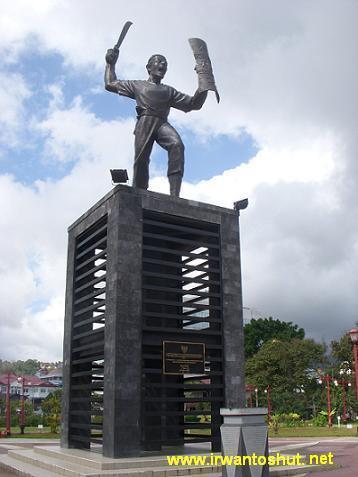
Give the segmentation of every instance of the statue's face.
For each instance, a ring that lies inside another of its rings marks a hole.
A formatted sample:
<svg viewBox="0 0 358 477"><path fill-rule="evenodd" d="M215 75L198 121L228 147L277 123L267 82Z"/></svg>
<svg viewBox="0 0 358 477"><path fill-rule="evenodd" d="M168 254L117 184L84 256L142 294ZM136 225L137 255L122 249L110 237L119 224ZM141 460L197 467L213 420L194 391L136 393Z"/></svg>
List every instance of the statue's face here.
<svg viewBox="0 0 358 477"><path fill-rule="evenodd" d="M154 55L150 60L148 64L148 71L152 76L156 76L162 79L165 75L167 71L167 61L165 57L161 55Z"/></svg>

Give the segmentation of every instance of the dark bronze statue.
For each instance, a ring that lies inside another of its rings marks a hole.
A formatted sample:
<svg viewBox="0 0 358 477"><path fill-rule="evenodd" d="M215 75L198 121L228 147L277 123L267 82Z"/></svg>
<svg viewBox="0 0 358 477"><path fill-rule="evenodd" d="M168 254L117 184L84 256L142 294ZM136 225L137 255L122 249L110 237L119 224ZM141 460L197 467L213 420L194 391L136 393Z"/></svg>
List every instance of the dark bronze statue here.
<svg viewBox="0 0 358 477"><path fill-rule="evenodd" d="M180 190L184 169L184 145L178 133L168 122L168 116L171 107L187 112L201 109L206 99L208 90L215 91L218 102L219 96L216 89L210 61L205 42L199 39L189 39L197 63L195 68L199 78L199 87L192 97L176 90L172 87L161 83L167 71L167 61L164 56L157 54L150 57L146 66L149 76L147 80L118 80L115 71L115 66L119 53L119 48L132 22L127 22L124 27L117 43L113 49L109 49L106 54L105 87L107 91L119 94L136 100L137 121L135 129L135 154L133 174L133 186L147 189L149 181L149 165L151 151L155 140L162 148L168 151L168 169L167 173L170 186L170 195L179 197Z"/></svg>

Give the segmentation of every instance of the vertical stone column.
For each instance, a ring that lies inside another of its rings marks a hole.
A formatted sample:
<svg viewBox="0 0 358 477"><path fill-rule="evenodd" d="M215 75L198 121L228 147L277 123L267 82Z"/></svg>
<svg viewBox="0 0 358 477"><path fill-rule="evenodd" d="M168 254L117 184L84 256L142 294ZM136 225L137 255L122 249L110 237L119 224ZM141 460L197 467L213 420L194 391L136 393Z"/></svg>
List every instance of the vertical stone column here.
<svg viewBox="0 0 358 477"><path fill-rule="evenodd" d="M239 223L238 215L223 215L221 224L222 244L222 273L223 277L224 323L225 373L225 408L221 409L224 422L221 428L222 454L230 456L237 456L242 459L246 456L258 455L262 459L255 465L223 466L223 477L243 477L247 475L255 477L269 477L269 469L267 464L263 463L268 456L268 429L265 420L267 409L259 408L245 408L245 385L244 378L245 369L243 319L240 252Z"/></svg>
<svg viewBox="0 0 358 477"><path fill-rule="evenodd" d="M103 427L103 455L113 458L138 455L140 451L141 372L141 268L142 246L142 212L140 196L123 191L120 195L114 195L108 214L107 265L107 289L106 302L104 400Z"/></svg>
<svg viewBox="0 0 358 477"><path fill-rule="evenodd" d="M61 423L61 446L65 448L71 447L69 426L70 418L71 369L72 349L72 324L73 292L74 268L75 246L75 236L72 230L69 234L68 243L67 266L66 282L65 309L64 335L63 346L63 386L62 409L61 414L62 418Z"/></svg>
<svg viewBox="0 0 358 477"><path fill-rule="evenodd" d="M244 355L243 318L242 299L241 274L240 251L239 226L237 214L233 212L232 214L222 214L221 229L222 284L223 306L224 347L225 365L224 371L225 397L225 408L239 408L245 406Z"/></svg>

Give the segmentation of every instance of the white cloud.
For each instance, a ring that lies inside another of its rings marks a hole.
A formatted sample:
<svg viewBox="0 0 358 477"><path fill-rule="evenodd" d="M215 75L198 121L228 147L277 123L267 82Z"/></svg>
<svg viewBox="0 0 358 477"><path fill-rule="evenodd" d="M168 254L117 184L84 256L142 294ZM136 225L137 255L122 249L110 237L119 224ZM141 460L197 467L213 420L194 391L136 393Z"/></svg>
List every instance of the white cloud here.
<svg viewBox="0 0 358 477"><path fill-rule="evenodd" d="M48 148L59 160L65 160L69 157L77 159L70 174L57 181L38 181L31 187L20 184L10 176L0 176L0 203L3 204L0 222L2 232L0 258L1 300L5 304L10 296L17 296L13 304L2 311L0 321L3 335L9 337L1 350L4 355L15 356L17 352L27 357L36 356L37 343L42 343L42 357L47 353L53 359L61 359L59 334L49 338L54 321L57 332L63 325L63 302L65 282L67 227L112 187L109 172L109 168L126 168L131 164L133 120L102 122L82 107L79 100L69 109L51 109L47 118L37 126L47 136ZM31 324L38 329L30 332ZM14 352L13 343L18 343ZM52 346L56 339L59 344ZM40 311L36 309L39 301ZM37 338L42 334L44 339Z"/></svg>
<svg viewBox="0 0 358 477"><path fill-rule="evenodd" d="M63 325L64 307L64 300L62 296L54 296L51 301L45 309L41 311L32 313L27 310L21 323L21 328L17 328L5 329L2 350L2 356L6 356L8 359L13 360L30 358L37 359L41 361L54 361L61 360L62 356Z"/></svg>
<svg viewBox="0 0 358 477"><path fill-rule="evenodd" d="M323 337L327 339L342 332L354 324L357 306L357 300L355 290L358 284L355 271L358 257L357 252L357 227L356 210L346 210L342 214L342 207L333 202L329 204L322 197L331 186L334 193L335 185L333 180L320 185L306 184L279 184L275 186L262 186L256 190L256 200L253 208L242 213L242 232L245 260L246 264L244 285L247 303L251 303L260 310L283 319L288 319L303 325L308 332L319 338Z"/></svg>
<svg viewBox="0 0 358 477"><path fill-rule="evenodd" d="M81 158L92 159L102 165L106 164L110 167L129 167L131 159L127 151L132 147L132 134L134 127L134 120L122 120L102 121L84 107L81 98L77 97L69 108L57 107L50 109L48 117L34 126L46 136L47 155L53 159L65 162L77 160ZM121 147L125 150L124 154L120 152Z"/></svg>

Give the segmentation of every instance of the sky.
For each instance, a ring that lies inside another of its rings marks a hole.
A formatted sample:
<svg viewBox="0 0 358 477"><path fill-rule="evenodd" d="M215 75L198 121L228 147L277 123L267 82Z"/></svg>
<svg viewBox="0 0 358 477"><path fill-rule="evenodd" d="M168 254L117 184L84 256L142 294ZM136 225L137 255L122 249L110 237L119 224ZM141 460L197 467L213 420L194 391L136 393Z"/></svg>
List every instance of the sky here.
<svg viewBox="0 0 358 477"><path fill-rule="evenodd" d="M218 105L212 92L201 111L188 113L172 110L169 121L179 132L186 146L186 165L181 197L232 208L235 201L248 197L250 206L241 213L242 272L245 318L271 317L299 324L315 340L328 342L352 328L358 319L358 153L357 114L358 4L357 0L302 0L296 3L285 0L197 0L193 2L154 0L121 1L103 0L14 0L0 4L0 242L0 359L38 359L44 361L61 360L62 350L67 239L67 227L112 188L109 168L126 168L132 178L135 102L103 90L104 53L114 45L126 20L134 22L121 47L116 75L124 79L146 79L145 63L154 52L166 55L169 69L164 82L193 95L197 86L194 58L187 39L194 37L204 38L208 46L221 101ZM167 193L166 154L158 147L152 152L150 190Z"/></svg>

